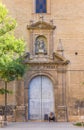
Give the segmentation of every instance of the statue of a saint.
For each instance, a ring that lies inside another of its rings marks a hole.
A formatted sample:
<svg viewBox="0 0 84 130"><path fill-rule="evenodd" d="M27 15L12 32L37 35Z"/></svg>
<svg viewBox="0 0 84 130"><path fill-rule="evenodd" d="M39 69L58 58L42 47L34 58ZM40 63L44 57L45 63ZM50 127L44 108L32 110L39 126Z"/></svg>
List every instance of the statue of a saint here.
<svg viewBox="0 0 84 130"><path fill-rule="evenodd" d="M45 48L45 44L43 39L37 39L35 45L35 52L36 54L41 53L46 54L47 52Z"/></svg>

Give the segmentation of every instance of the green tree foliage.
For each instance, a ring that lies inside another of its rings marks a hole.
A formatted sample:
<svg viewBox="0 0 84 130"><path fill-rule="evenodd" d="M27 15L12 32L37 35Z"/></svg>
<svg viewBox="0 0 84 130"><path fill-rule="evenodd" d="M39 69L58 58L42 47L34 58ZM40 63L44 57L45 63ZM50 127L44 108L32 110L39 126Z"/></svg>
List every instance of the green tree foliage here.
<svg viewBox="0 0 84 130"><path fill-rule="evenodd" d="M25 72L25 64L23 62L23 55L25 51L25 44L24 40L15 38L14 33L14 32L16 25L16 21L12 18L9 16L8 11L5 7L4 5L0 4L0 79L2 79L3 80L5 84L5 88L1 88L0 90L0 94L5 94L5 109L4 120L7 121L7 94L11 93L12 92L8 90L7 87L8 82L12 81L16 79L18 79L18 78L23 76Z"/></svg>
<svg viewBox="0 0 84 130"><path fill-rule="evenodd" d="M0 89L0 94L3 94L1 95L6 94L12 94L12 91L7 90L3 88Z"/></svg>
<svg viewBox="0 0 84 130"><path fill-rule="evenodd" d="M0 4L0 78L6 82L9 82L15 80L15 79L23 76L25 72L25 64L23 64L23 55L25 51L25 44L24 40L15 38L14 33L14 32L16 25L16 21L12 18L9 16L8 11L4 5ZM3 89L2 92L3 94Z"/></svg>

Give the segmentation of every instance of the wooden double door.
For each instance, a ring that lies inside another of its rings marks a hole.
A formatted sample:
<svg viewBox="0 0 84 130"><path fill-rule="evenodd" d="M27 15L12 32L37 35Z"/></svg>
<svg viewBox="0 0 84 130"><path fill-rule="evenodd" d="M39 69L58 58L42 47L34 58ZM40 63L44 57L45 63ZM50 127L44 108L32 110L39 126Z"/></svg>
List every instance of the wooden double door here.
<svg viewBox="0 0 84 130"><path fill-rule="evenodd" d="M54 98L53 85L51 80L46 76L42 76L44 75L40 76L37 76L33 78L30 82L28 92L28 119L33 120L42 120L44 119L44 115L47 114L51 113L49 112L54 112Z"/></svg>

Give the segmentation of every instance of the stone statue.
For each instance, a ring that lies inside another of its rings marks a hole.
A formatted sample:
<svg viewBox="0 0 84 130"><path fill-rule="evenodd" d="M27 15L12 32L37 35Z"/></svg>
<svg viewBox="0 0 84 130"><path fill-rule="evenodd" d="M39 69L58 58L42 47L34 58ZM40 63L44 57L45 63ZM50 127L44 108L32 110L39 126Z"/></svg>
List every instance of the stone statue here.
<svg viewBox="0 0 84 130"><path fill-rule="evenodd" d="M37 54L41 53L46 54L47 52L45 48L45 45L44 40L40 39L37 39L35 43L35 53Z"/></svg>
<svg viewBox="0 0 84 130"><path fill-rule="evenodd" d="M40 50L44 50L45 47L44 42L43 40L40 40L39 48Z"/></svg>
<svg viewBox="0 0 84 130"><path fill-rule="evenodd" d="M35 53L38 54L39 46L40 42L39 44L39 40L36 40L35 45Z"/></svg>

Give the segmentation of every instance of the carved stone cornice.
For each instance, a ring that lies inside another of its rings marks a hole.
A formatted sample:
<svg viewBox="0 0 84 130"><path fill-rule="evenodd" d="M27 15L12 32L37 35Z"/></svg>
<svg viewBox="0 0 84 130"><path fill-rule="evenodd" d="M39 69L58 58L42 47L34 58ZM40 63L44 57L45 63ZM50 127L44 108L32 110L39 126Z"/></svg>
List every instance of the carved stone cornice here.
<svg viewBox="0 0 84 130"><path fill-rule="evenodd" d="M27 64L41 64L39 65L44 64L54 64L61 65L65 65L69 64L70 61L68 60L64 57L58 53L56 52L55 51L51 57L46 55L40 54L42 55L38 55L34 56L30 55L29 54L28 52L28 56L29 57L25 56L24 63Z"/></svg>
<svg viewBox="0 0 84 130"><path fill-rule="evenodd" d="M57 27L49 23L43 21L39 21L30 25L27 25L27 29L29 30L42 29L49 30L53 30Z"/></svg>

